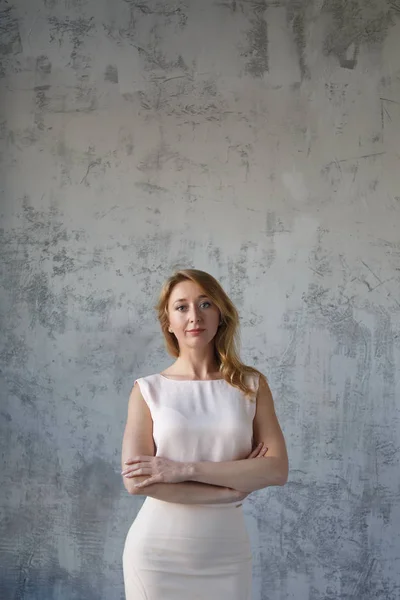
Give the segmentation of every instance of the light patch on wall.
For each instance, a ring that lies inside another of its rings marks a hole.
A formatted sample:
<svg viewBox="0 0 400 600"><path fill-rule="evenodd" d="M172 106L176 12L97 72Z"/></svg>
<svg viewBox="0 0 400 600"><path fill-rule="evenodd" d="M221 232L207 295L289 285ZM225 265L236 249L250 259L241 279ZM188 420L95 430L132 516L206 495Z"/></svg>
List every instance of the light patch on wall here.
<svg viewBox="0 0 400 600"><path fill-rule="evenodd" d="M269 64L269 68L268 83L274 86L287 85L301 81L301 74L299 66L299 62L296 55L296 47L292 33L287 24L286 9L281 6L273 6L268 9L268 20Z"/></svg>
<svg viewBox="0 0 400 600"><path fill-rule="evenodd" d="M282 181L285 187L290 193L292 198L297 201L303 202L307 200L308 195L308 191L306 186L304 180L303 174L293 168L292 172L283 172L282 177Z"/></svg>

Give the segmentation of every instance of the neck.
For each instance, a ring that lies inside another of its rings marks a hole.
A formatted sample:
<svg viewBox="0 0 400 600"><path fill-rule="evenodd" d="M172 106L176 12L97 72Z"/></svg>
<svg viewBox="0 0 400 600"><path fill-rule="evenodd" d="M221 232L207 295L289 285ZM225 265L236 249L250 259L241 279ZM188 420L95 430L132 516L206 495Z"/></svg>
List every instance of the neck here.
<svg viewBox="0 0 400 600"><path fill-rule="evenodd" d="M174 373L196 379L204 379L211 375L219 372L219 367L214 355L214 348L201 354L198 352L194 353L188 352L183 352L172 366Z"/></svg>

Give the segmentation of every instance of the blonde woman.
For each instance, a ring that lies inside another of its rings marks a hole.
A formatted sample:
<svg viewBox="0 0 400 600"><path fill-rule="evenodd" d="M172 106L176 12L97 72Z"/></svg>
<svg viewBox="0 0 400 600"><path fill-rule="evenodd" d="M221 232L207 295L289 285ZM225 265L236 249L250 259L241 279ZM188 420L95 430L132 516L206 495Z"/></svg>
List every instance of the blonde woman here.
<svg viewBox="0 0 400 600"><path fill-rule="evenodd" d="M255 369L242 363L238 355L236 341L239 320L237 311L218 281L203 271L188 269L176 272L164 284L157 307L158 317L169 353L177 360L163 372L139 378L135 381L129 400L127 421L122 444L122 474L125 487L130 494L147 496L127 535L123 555L123 566L126 600L251 600L251 551L241 503L251 492L270 486L284 486L288 476L288 458L284 438L275 413L273 399L265 376Z"/></svg>

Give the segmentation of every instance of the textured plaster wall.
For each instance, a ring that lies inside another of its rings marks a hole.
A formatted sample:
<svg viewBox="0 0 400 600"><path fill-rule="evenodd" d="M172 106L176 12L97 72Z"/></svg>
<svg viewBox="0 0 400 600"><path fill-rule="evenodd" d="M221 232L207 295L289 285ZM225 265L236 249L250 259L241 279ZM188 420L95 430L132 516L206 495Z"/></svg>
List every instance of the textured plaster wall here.
<svg viewBox="0 0 400 600"><path fill-rule="evenodd" d="M291 467L288 485L259 491L246 500L246 514L254 552L254 600L400 599L399 402L400 318L400 3L396 0L176 1L92 0L0 0L1 119L1 437L0 597L4 600L114 600L123 598L121 559L124 537L142 501L127 496L119 475L120 450L128 396L135 377L158 371L169 364L153 310L160 284L175 266L192 266L210 271L221 281L241 312L243 359L267 373L288 447Z"/></svg>

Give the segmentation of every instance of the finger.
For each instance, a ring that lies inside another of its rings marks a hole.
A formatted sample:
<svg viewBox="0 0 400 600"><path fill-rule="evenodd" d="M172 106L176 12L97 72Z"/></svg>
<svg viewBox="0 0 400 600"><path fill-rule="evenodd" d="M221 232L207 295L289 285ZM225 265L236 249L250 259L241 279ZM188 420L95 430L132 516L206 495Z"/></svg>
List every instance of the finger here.
<svg viewBox="0 0 400 600"><path fill-rule="evenodd" d="M264 456L266 449L266 447L262 442L257 449L253 458L257 458L262 457Z"/></svg>
<svg viewBox="0 0 400 600"><path fill-rule="evenodd" d="M137 462L139 463L135 463L131 466L126 468L122 471L121 470L121 475L124 475L132 471L144 468L151 468L150 463L142 462Z"/></svg>
<svg viewBox="0 0 400 600"><path fill-rule="evenodd" d="M131 458L130 458L123 463L128 465L130 464L133 464L144 461L149 461L154 458L153 456L149 456L141 455L142 456L138 456Z"/></svg>
<svg viewBox="0 0 400 600"><path fill-rule="evenodd" d="M263 443L260 443L257 448L255 452L254 458L255 458L259 457L262 452L263 448Z"/></svg>
<svg viewBox="0 0 400 600"><path fill-rule="evenodd" d="M131 471L130 471L123 476L129 478L135 477L139 477L145 475L152 475L152 471L151 468L143 468Z"/></svg>
<svg viewBox="0 0 400 600"><path fill-rule="evenodd" d="M254 450L249 454L247 458L253 458L257 456L259 451L260 451L262 444L258 444Z"/></svg>
<svg viewBox="0 0 400 600"><path fill-rule="evenodd" d="M265 455L268 451L268 447L264 445L263 446L259 453L258 457L264 457Z"/></svg>

